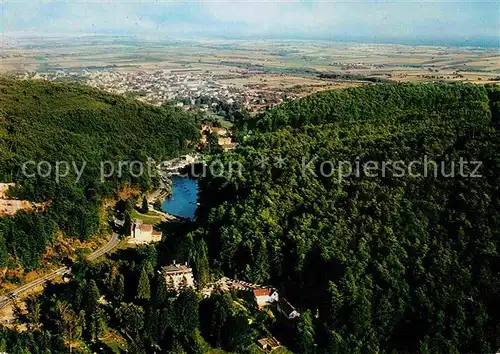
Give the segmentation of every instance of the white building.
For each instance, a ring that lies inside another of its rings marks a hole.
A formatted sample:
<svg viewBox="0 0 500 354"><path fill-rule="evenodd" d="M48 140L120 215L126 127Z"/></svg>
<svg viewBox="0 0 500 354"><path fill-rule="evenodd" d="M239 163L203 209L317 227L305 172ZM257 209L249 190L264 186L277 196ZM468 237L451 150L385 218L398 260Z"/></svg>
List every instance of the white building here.
<svg viewBox="0 0 500 354"><path fill-rule="evenodd" d="M154 230L152 225L143 224L141 220L137 219L131 224L131 236L129 240L130 243L140 244L144 244L153 242L157 242L161 241L162 237L162 232L160 231Z"/></svg>
<svg viewBox="0 0 500 354"><path fill-rule="evenodd" d="M195 288L192 269L185 264L184 265L175 263L175 260L172 265L164 266L162 270L164 276L167 284L171 284L175 290L179 290L182 286L186 286L191 288Z"/></svg>
<svg viewBox="0 0 500 354"><path fill-rule="evenodd" d="M273 303L279 301L279 296L278 292L274 289L270 288L261 288L259 289L254 289L253 292L254 298L256 302L259 309L260 309Z"/></svg>

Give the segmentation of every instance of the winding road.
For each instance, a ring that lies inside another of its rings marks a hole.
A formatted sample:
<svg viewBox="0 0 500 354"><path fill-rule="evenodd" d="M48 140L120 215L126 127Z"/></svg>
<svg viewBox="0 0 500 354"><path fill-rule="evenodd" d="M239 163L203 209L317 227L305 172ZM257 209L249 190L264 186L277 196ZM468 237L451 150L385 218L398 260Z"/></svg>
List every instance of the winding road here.
<svg viewBox="0 0 500 354"><path fill-rule="evenodd" d="M58 269L48 274L22 286L7 293L3 296L0 296L0 309L6 307L13 299L17 298L20 294L43 284L59 276L70 273L71 269L65 266ZM90 254L87 258L89 260L94 260L108 252L116 246L119 242L119 235L114 232L106 245Z"/></svg>

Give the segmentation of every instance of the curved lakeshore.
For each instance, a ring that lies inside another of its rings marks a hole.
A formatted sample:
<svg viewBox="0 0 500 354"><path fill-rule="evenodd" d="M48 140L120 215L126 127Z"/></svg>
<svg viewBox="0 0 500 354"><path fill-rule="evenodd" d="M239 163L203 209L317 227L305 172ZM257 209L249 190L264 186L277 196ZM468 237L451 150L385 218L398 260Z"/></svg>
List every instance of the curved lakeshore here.
<svg viewBox="0 0 500 354"><path fill-rule="evenodd" d="M162 202L162 210L168 214L186 218L192 218L194 217L197 206L198 180L192 178L176 176L172 176L171 197Z"/></svg>

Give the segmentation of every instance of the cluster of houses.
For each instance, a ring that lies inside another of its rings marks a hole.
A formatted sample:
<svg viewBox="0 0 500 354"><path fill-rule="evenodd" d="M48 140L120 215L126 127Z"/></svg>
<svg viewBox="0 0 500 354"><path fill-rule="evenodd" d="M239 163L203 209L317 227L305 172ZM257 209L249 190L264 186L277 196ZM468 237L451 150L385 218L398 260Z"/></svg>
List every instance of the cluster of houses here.
<svg viewBox="0 0 500 354"><path fill-rule="evenodd" d="M250 295L253 299L258 309L261 310L269 306L276 305L277 310L287 319L292 319L300 317L300 313L284 298L279 296L278 291L272 287L268 287L242 281L232 279L223 277L216 282L201 290L204 297L209 297L214 290L218 289L222 291L237 291L246 296ZM167 284L170 284L177 291L184 287L195 288L195 283L192 270L187 264L179 264L174 261L173 264L162 267L162 272Z"/></svg>
<svg viewBox="0 0 500 354"><path fill-rule="evenodd" d="M176 175L180 174L180 171L188 167L201 161L201 154L195 154L191 155L187 154L170 160L160 162L157 166L163 173L162 175L162 179L165 183L168 176Z"/></svg>
<svg viewBox="0 0 500 354"><path fill-rule="evenodd" d="M290 320L300 317L300 313L283 297L281 297L275 288L263 286L256 284L232 279L225 277L223 277L208 287L204 288L202 292L205 297L209 297L214 290L218 289L222 291L235 291L241 294L245 297L251 296L258 309L263 310L271 306L275 306L279 313L287 319ZM280 342L275 338L271 336L257 340L257 345L264 351L273 351L281 346Z"/></svg>
<svg viewBox="0 0 500 354"><path fill-rule="evenodd" d="M121 70L105 70L61 71L53 72L25 74L24 78L42 79L56 81L69 78L73 80L77 78L83 80L90 86L98 88L114 93L120 94L131 92L137 94L137 99L152 104L159 105L165 102L190 98L193 105L196 97L211 97L230 103L237 99L241 99L243 93L232 85L220 81L222 77L213 72L190 67L175 69L119 71Z"/></svg>
<svg viewBox="0 0 500 354"><path fill-rule="evenodd" d="M277 310L287 319L291 320L300 317L300 314L285 298L281 297L276 289L247 282L231 279L223 276L222 278L202 290L202 294L206 298L210 296L214 290L229 291L234 291L238 292L246 297L251 296L259 310L262 310L275 305ZM175 290L178 291L183 288L196 288L192 270L186 263L180 265L174 261L171 265L164 266L161 271L167 284ZM257 340L257 345L264 351L273 351L281 346L280 342L271 336Z"/></svg>
<svg viewBox="0 0 500 354"><path fill-rule="evenodd" d="M227 129L220 127L214 127L210 125L202 125L201 130L200 147L204 147L207 143L207 137L210 135L214 135L217 137L217 141L218 145L222 147L224 150L228 150L232 149L237 145L234 143L230 132L227 131Z"/></svg>
<svg viewBox="0 0 500 354"><path fill-rule="evenodd" d="M258 346L263 350L268 351L272 351L280 347L280 342L278 341L273 337L265 337L267 338L262 338L257 341Z"/></svg>
<svg viewBox="0 0 500 354"><path fill-rule="evenodd" d="M263 83L259 84L245 84L243 88L237 86L226 79L240 79L248 74L246 68L238 71L231 71L229 75L191 67L176 69L120 71L115 69L89 70L61 70L57 71L24 73L19 75L20 78L29 79L39 79L51 81L81 80L94 87L118 94L133 93L138 100L155 105L160 105L166 102L178 102L175 104L185 110L196 109L206 111L219 105L215 101L210 104L196 104L197 98L206 97L228 104L239 102L247 109L251 111L258 111L267 106L278 104L285 100L295 98L295 94L284 88L278 90Z"/></svg>
<svg viewBox="0 0 500 354"><path fill-rule="evenodd" d="M216 282L208 287L204 288L202 292L205 297L209 297L212 292L216 289L219 289L223 291L236 291L244 295L250 295L255 302L259 310L261 310L269 306L276 306L277 310L287 319L292 319L300 317L300 314L284 297L280 297L278 291L274 288L232 279L225 277L223 277Z"/></svg>

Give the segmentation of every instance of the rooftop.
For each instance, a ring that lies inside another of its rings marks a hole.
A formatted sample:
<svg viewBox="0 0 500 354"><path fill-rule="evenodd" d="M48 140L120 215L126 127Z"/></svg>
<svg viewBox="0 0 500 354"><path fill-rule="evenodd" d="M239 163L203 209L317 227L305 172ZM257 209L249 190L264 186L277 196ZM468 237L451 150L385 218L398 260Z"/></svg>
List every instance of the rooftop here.
<svg viewBox="0 0 500 354"><path fill-rule="evenodd" d="M287 316L289 316L295 311L296 311L295 307L292 306L286 299L282 298L281 297L278 303L279 309L279 310Z"/></svg>
<svg viewBox="0 0 500 354"><path fill-rule="evenodd" d="M280 343L273 337L269 338L262 338L256 341L261 348L266 349L270 349L272 350L280 346Z"/></svg>
<svg viewBox="0 0 500 354"><path fill-rule="evenodd" d="M151 225L144 224L140 224L139 227L142 233L143 232L153 232L153 226Z"/></svg>
<svg viewBox="0 0 500 354"><path fill-rule="evenodd" d="M254 296L257 297L263 296L267 296L271 295L272 291L272 289L270 288L262 288L260 289L254 289L253 292Z"/></svg>
<svg viewBox="0 0 500 354"><path fill-rule="evenodd" d="M0 183L0 198L8 198L7 194L9 187L14 187L15 185L15 183Z"/></svg>
<svg viewBox="0 0 500 354"><path fill-rule="evenodd" d="M192 269L185 264L176 264L175 262L171 265L170 265L162 267L163 272L167 274L172 273L180 273L178 272L185 273L191 273L192 271Z"/></svg>

